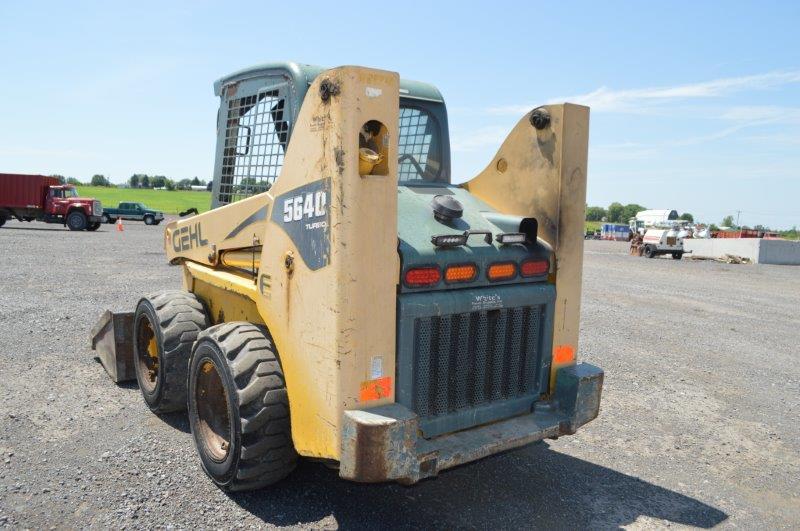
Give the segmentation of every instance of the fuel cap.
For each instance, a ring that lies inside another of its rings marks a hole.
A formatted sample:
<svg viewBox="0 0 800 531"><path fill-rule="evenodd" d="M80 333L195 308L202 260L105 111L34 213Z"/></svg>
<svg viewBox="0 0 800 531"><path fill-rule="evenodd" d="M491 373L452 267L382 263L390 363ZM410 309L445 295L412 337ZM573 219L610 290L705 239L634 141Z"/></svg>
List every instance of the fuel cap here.
<svg viewBox="0 0 800 531"><path fill-rule="evenodd" d="M463 211L463 207L461 203L453 197L449 195L437 195L432 198L431 205L435 219L441 222L446 222L456 218L462 217Z"/></svg>

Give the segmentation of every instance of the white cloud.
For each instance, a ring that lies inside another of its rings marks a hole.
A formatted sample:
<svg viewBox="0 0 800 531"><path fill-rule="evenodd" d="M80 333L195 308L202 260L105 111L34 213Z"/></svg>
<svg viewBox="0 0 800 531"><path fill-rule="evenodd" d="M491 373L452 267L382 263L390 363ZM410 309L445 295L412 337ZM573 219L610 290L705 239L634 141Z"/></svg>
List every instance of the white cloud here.
<svg viewBox="0 0 800 531"><path fill-rule="evenodd" d="M776 106L738 106L727 109L720 117L727 120L740 121L751 121L763 123L800 124L800 108Z"/></svg>
<svg viewBox="0 0 800 531"><path fill-rule="evenodd" d="M565 101L590 106L593 112L611 112L634 113L646 112L654 106L664 103L692 99L720 97L732 93L753 90L762 90L800 82L800 71L778 71L755 75L720 79L691 84L635 89L617 90L601 87L589 93L551 99L550 104ZM521 114L529 111L534 105L526 104L494 107L488 109L489 114Z"/></svg>
<svg viewBox="0 0 800 531"><path fill-rule="evenodd" d="M499 126L485 126L469 132L465 134L454 130L451 140L451 150L457 152L465 152L474 151L482 148L493 147L498 148L510 132L511 128Z"/></svg>

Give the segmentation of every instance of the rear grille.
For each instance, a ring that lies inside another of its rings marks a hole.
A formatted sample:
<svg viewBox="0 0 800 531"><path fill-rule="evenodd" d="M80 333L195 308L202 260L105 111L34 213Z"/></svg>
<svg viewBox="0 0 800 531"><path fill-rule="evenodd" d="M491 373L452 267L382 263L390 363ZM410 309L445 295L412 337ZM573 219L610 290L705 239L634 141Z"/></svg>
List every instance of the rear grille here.
<svg viewBox="0 0 800 531"><path fill-rule="evenodd" d="M541 361L541 339L544 305L537 305L417 318L414 323L413 392L413 409L422 418L443 415L497 401L537 394Z"/></svg>

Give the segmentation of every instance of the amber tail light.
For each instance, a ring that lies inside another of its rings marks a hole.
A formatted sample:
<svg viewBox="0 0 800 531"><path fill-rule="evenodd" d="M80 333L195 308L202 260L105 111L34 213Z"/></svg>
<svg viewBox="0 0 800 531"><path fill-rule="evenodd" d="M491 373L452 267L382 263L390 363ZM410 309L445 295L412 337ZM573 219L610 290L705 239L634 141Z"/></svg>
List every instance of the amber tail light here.
<svg viewBox="0 0 800 531"><path fill-rule="evenodd" d="M488 280L495 281L514 279L517 273L517 267L515 263L511 262L504 262L500 263L495 263L489 266L487 273Z"/></svg>
<svg viewBox="0 0 800 531"><path fill-rule="evenodd" d="M449 283L464 282L469 282L474 280L477 276L477 266L473 264L463 264L459 265L448 266L445 271L445 281Z"/></svg>

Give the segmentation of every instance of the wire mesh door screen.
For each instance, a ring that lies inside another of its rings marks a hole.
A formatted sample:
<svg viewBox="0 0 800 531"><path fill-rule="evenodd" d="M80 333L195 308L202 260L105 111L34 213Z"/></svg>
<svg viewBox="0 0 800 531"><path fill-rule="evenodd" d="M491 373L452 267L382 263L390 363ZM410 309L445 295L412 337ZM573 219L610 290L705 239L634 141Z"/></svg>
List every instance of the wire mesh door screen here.
<svg viewBox="0 0 800 531"><path fill-rule="evenodd" d="M218 199L220 205L231 203L253 195L267 191L278 177L282 167L288 139L289 125L285 99L280 88L260 90L255 94L229 99L227 106L225 140Z"/></svg>
<svg viewBox="0 0 800 531"><path fill-rule="evenodd" d="M428 165L428 160L431 149L434 125L428 113L420 109L409 107L401 107L399 115L399 151L400 161L398 167L398 180L402 181L420 179L424 178L422 174Z"/></svg>

